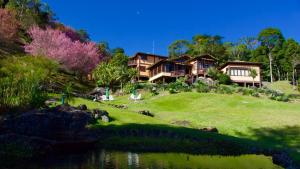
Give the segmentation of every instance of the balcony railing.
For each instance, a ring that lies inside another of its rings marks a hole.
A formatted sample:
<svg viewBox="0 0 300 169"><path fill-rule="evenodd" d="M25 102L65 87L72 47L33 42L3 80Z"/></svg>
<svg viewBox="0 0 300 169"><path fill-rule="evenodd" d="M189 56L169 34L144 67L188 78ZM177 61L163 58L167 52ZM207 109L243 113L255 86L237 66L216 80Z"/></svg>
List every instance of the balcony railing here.
<svg viewBox="0 0 300 169"><path fill-rule="evenodd" d="M185 76L186 74L185 70L179 70L175 71L172 71L170 72L172 77L174 77Z"/></svg>
<svg viewBox="0 0 300 169"><path fill-rule="evenodd" d="M129 67L131 65L137 65L137 61L135 60L129 60L128 63Z"/></svg>

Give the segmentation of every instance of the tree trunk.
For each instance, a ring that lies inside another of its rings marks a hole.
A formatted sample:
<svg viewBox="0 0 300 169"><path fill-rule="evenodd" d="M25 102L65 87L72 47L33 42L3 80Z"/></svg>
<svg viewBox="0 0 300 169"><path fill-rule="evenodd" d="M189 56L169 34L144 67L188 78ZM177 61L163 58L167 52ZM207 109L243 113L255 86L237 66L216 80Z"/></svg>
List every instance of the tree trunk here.
<svg viewBox="0 0 300 169"><path fill-rule="evenodd" d="M123 83L121 81L121 92L123 95Z"/></svg>
<svg viewBox="0 0 300 169"><path fill-rule="evenodd" d="M269 54L269 59L270 73L270 82L273 83L273 78L272 67L272 63L273 59L272 58L272 54L270 50L268 56Z"/></svg>
<svg viewBox="0 0 300 169"><path fill-rule="evenodd" d="M254 83L254 77L253 80L253 88L255 86Z"/></svg>
<svg viewBox="0 0 300 169"><path fill-rule="evenodd" d="M296 85L295 80L295 68L293 66L293 80L292 78L293 89L295 90Z"/></svg>
<svg viewBox="0 0 300 169"><path fill-rule="evenodd" d="M281 76L279 68L277 68L278 78L279 82L281 80Z"/></svg>

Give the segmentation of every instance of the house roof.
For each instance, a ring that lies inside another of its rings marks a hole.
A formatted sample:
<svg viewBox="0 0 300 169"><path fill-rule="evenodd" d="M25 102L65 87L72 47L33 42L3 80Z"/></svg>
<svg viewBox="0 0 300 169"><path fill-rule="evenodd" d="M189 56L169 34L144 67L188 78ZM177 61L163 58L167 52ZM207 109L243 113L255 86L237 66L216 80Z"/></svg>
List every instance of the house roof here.
<svg viewBox="0 0 300 169"><path fill-rule="evenodd" d="M189 60L188 61L188 62L192 61L206 57L207 57L215 61L217 61L217 59L213 56L209 54L205 54L201 55L194 57Z"/></svg>
<svg viewBox="0 0 300 169"><path fill-rule="evenodd" d="M226 63L219 67L219 69L223 69L225 67L229 65L242 65L240 66L247 65L252 65L261 67L262 65L263 64L258 62L254 62L240 61L230 61Z"/></svg>
<svg viewBox="0 0 300 169"><path fill-rule="evenodd" d="M140 55L152 56L162 58L169 58L166 56L158 55L154 54L150 54L141 52L137 52L134 56L129 57L129 59L132 58L134 58Z"/></svg>
<svg viewBox="0 0 300 169"><path fill-rule="evenodd" d="M161 60L158 62L157 62L149 67L148 68L148 69L152 69L151 68L164 62L172 62L177 64L186 65L190 65L186 63L187 62L181 63L176 62L176 60L185 59L187 60L191 58L190 56L186 55L182 55L177 58L166 58L162 60Z"/></svg>

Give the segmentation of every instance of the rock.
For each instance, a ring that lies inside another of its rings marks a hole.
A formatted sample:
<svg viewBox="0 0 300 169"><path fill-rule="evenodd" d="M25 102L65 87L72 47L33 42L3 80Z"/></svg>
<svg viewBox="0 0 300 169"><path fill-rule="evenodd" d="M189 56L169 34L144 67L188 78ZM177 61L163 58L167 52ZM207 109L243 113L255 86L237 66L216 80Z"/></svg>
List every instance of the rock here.
<svg viewBox="0 0 300 169"><path fill-rule="evenodd" d="M104 116L104 115L109 116L109 114L106 110L94 109L93 112L94 117L97 117L95 116L99 117Z"/></svg>
<svg viewBox="0 0 300 169"><path fill-rule="evenodd" d="M126 105L121 105L111 104L107 104L109 105L116 108L121 109L127 109L129 107Z"/></svg>
<svg viewBox="0 0 300 169"><path fill-rule="evenodd" d="M11 116L7 118L3 121L2 127L6 132L28 136L40 137L42 138L59 141L63 141L80 140L80 133L88 132L86 126L94 121L91 113L77 109L68 105L62 105L54 108L50 108L41 110L35 110L30 112L26 112L15 116Z"/></svg>
<svg viewBox="0 0 300 169"><path fill-rule="evenodd" d="M110 121L108 116L107 115L103 115L102 117L101 115L101 120L104 122L109 122Z"/></svg>
<svg viewBox="0 0 300 169"><path fill-rule="evenodd" d="M95 96L96 95L100 96L105 94L105 88L101 87L95 87L97 88L93 89L94 90L90 92L89 95L91 95Z"/></svg>
<svg viewBox="0 0 300 169"><path fill-rule="evenodd" d="M202 130L200 131L209 132L218 133L218 129L214 127L206 127L199 130Z"/></svg>
<svg viewBox="0 0 300 169"><path fill-rule="evenodd" d="M83 110L87 110L87 106L83 104L80 104L78 107L78 109Z"/></svg>
<svg viewBox="0 0 300 169"><path fill-rule="evenodd" d="M138 113L146 116L153 117L154 117L154 114L150 113L150 111L146 110L141 110L143 111L139 111Z"/></svg>

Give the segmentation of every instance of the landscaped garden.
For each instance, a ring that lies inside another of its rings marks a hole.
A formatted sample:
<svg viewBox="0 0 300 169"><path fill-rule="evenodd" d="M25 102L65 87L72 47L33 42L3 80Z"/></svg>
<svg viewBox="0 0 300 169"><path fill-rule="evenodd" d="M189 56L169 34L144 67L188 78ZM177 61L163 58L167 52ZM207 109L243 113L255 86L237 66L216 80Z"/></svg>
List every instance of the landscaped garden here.
<svg viewBox="0 0 300 169"><path fill-rule="evenodd" d="M42 2L33 0L23 1L18 0L0 1L0 162L12 162L17 168L21 166L18 162L63 152L71 152L79 149L84 151L110 149L112 155L134 161L135 156L130 151L142 152L145 164L152 163L152 158L158 161L164 158L177 162L177 166L183 166L190 159L192 166L197 166L198 154L213 155L212 157L202 156L202 160L210 159L213 163L216 158L222 157L225 161L229 159L227 165L231 167L234 161L242 162L248 159L260 162L271 168L275 163L284 167L300 167L300 80L297 71L300 61L300 45L295 39L286 39L278 28L266 28L255 37L242 38L237 42L223 42L222 36L197 34L190 40L178 40L169 45L167 61L175 61L183 56L193 59L203 55L211 56L215 62L210 65L202 63L203 68L203 77L193 76L191 72L172 77L166 83L164 77L153 83L140 79L141 72L148 73L149 69L129 66L129 57L123 48L110 48L107 42L93 42L86 31L81 29L77 30L61 23L55 18L52 11ZM218 69L221 65L236 60L240 63L255 63L257 70L246 66L238 70L234 76L245 76L253 80L237 84L233 82L229 73L225 73ZM168 68L161 65L153 72L157 73ZM184 60L181 64L191 68L191 63ZM168 154L150 154L154 152L168 152ZM253 81L259 76L259 84ZM114 153L115 149L122 152ZM194 154L190 156L182 153ZM182 158L187 156L187 160Z"/></svg>

